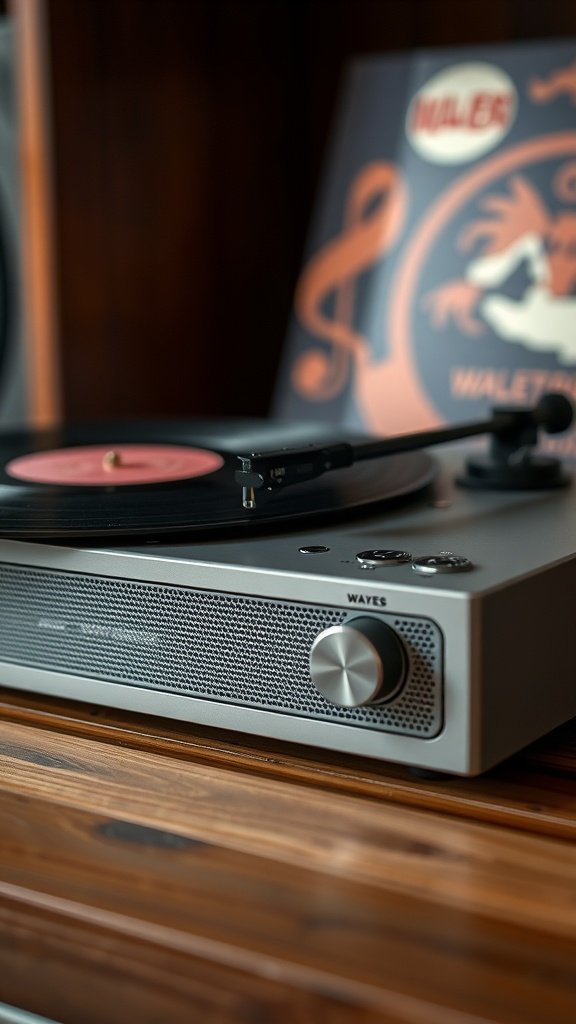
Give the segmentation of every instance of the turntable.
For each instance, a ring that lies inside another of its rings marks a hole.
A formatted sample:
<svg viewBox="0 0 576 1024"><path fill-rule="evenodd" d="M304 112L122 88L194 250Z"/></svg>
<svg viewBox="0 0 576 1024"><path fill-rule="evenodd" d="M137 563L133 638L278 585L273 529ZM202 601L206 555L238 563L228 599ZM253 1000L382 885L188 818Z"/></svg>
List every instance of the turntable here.
<svg viewBox="0 0 576 1024"><path fill-rule="evenodd" d="M6 436L0 440L0 661L3 683L9 687L153 714L402 763L415 768L461 774L481 772L576 714L576 683L571 654L576 567L576 497L561 463L536 451L539 431L559 432L569 427L573 409L563 396L546 396L534 410L499 409L481 423L385 440L305 438L300 428L238 423L115 424ZM463 453L459 445L437 460L424 448L485 433L492 435L489 453Z"/></svg>

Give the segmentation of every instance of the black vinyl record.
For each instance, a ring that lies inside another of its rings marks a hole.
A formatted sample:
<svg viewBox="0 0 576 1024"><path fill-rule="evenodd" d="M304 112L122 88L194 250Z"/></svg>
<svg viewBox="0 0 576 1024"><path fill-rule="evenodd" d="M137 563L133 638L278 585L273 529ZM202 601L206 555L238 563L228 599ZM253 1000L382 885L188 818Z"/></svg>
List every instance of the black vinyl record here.
<svg viewBox="0 0 576 1024"><path fill-rule="evenodd" d="M317 428L243 421L161 422L102 424L0 435L0 537L26 539L75 539L221 533L231 536L253 529L286 529L311 519L335 517L411 495L429 485L434 475L434 462L427 454L420 451L362 462L274 492L259 491L257 506L253 511L242 507L241 489L234 476L240 466L238 455L336 440L334 434L321 436ZM49 483L19 479L10 468L15 461L36 454L69 449L72 455L85 446L103 446L112 452L121 445L158 445L196 448L216 455L216 469L203 475L183 479L115 486L113 473L108 484Z"/></svg>

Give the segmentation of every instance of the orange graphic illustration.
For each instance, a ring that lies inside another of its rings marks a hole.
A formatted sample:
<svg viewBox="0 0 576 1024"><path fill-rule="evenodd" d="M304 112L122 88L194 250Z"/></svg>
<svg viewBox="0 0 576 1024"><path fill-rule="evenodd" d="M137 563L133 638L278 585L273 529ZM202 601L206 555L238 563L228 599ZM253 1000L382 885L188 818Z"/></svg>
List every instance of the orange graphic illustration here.
<svg viewBox="0 0 576 1024"><path fill-rule="evenodd" d="M312 258L301 277L295 297L295 312L310 332L332 343L333 348L329 356L318 350L307 353L300 358L293 371L293 380L297 390L318 400L330 399L341 390L349 374L350 359L362 367L370 358L370 345L367 339L355 331L352 325L355 302L355 285L357 277L392 247L403 227L407 203L406 188L394 167L388 163L373 163L364 168L354 181L348 193L342 234L323 248ZM334 312L331 317L324 308L330 296L334 302Z"/></svg>
<svg viewBox="0 0 576 1024"><path fill-rule="evenodd" d="M554 178L554 190L558 198L565 203L576 203L576 162L571 161L561 166Z"/></svg>
<svg viewBox="0 0 576 1024"><path fill-rule="evenodd" d="M576 59L569 65L552 72L547 78L541 79L535 78L530 81L528 88L528 94L531 100L537 103L548 103L563 95L568 95L576 105Z"/></svg>
<svg viewBox="0 0 576 1024"><path fill-rule="evenodd" d="M314 254L303 272L296 294L295 315L316 341L297 358L291 375L296 392L309 401L325 401L338 395L348 383L364 424L376 434L399 433L436 426L443 420L420 378L416 360L414 316L423 307L432 328L441 331L453 322L463 336L482 338L489 326L501 340L556 355L560 362L576 364L576 221L576 214L568 210L552 215L538 192L519 171L554 159L567 161L555 176L556 195L561 202L573 202L576 191L576 131L565 131L521 142L485 160L452 182L433 202L408 239L387 289L388 298L381 326L385 355L378 355L380 338L367 338L355 328L358 277L376 267L400 238L408 208L407 190L398 170L390 163L376 162L362 170L350 186L341 234ZM421 277L439 239L455 217L498 179L506 181L502 193L487 196L481 216L468 225L460 239L463 256L462 275L421 298ZM530 282L519 299L503 295L509 276L522 264ZM473 246L479 246L481 251L465 261Z"/></svg>
<svg viewBox="0 0 576 1024"><path fill-rule="evenodd" d="M401 390L401 401L420 410L421 416L428 419L431 426L438 419L415 378L409 354L405 348L397 347L388 360L376 364L369 340L354 329L352 322L355 309L355 291L358 274L368 269L394 245L404 225L408 200L406 187L396 168L389 162L369 164L358 174L348 193L342 234L323 248L312 258L302 274L295 297L295 311L301 322L311 333L331 344L326 352L316 349L306 352L298 359L292 373L293 385L300 394L318 401L332 398L341 391L352 372L357 398L369 424L380 430L383 416L382 399L388 393L386 408L390 413L391 403ZM333 316L326 313L325 306L330 297L334 302Z"/></svg>
<svg viewBox="0 0 576 1024"><path fill-rule="evenodd" d="M489 215L472 222L460 235L459 247L467 253L480 241L480 252L466 265L464 279L448 282L424 298L425 307L429 312L432 326L441 330L452 319L464 334L479 336L487 323L503 341L517 343L535 351L552 352L562 364L576 364L576 297L573 293L576 286L576 214L568 211L551 217L538 193L523 176L515 176L510 181L508 195L489 195L480 206ZM497 292L520 266L524 266L529 283L520 298L512 298Z"/></svg>
<svg viewBox="0 0 576 1024"><path fill-rule="evenodd" d="M429 312L432 325L437 329L442 329L448 325L450 318L453 318L458 328L464 333L472 336L484 333L484 328L481 322L473 316L473 311L483 291L470 282L463 280L453 280L423 298L422 306Z"/></svg>

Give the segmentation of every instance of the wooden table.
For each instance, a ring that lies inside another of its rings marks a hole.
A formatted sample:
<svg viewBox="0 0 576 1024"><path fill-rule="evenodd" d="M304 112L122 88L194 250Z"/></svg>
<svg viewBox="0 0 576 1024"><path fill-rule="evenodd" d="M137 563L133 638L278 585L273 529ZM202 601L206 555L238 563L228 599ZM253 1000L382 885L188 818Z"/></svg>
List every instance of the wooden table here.
<svg viewBox="0 0 576 1024"><path fill-rule="evenodd" d="M574 1024L576 1017L576 722L478 780L421 781L402 768L229 734L0 690L0 1000L70 1024L251 1022L435 1024Z"/></svg>

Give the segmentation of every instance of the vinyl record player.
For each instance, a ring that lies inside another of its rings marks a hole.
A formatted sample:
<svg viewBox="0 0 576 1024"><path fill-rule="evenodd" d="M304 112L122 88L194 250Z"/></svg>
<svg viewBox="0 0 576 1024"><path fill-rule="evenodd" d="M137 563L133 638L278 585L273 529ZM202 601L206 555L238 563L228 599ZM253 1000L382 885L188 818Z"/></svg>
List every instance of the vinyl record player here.
<svg viewBox="0 0 576 1024"><path fill-rule="evenodd" d="M383 457L392 475L389 498L359 509L338 508L335 517L319 506L310 517L291 517L285 509L274 524L268 511L254 529L250 506L234 526L213 530L188 528L170 531L163 513L168 495L179 496L180 487L131 483L130 488L84 481L70 492L80 500L77 525L83 522L85 503L96 509L99 528L71 540L53 512L63 497L68 532L77 506L68 504L69 491L44 480L29 495L21 475L15 488L0 487L0 509L29 507L33 513L20 530L8 513L0 546L0 673L5 686L287 740L431 770L462 774L478 774L576 714L576 679L572 655L576 566L576 491L555 461L525 455L505 416L495 433L499 460L472 452L464 478L465 453L459 447L436 460L421 452L401 456L411 483ZM260 494L290 484L290 474L320 476L328 467L331 493L341 492L350 470L329 465L334 448L318 444L309 449L277 449L272 460L258 454L241 458L234 485L237 502L259 504ZM120 492L130 494L130 516L149 493L164 496L143 532L117 518L113 499ZM101 473L101 451L94 434L88 452L85 436L70 447L75 460L97 450ZM507 463L518 487L504 490L498 475ZM193 507L196 490L185 485L184 505ZM527 464L538 478L529 488L523 478ZM532 414L520 435L535 431ZM26 446L21 440L13 449L19 460ZM378 477L379 460L364 463ZM476 484L487 475L493 477L489 489ZM45 441L34 450L54 452Z"/></svg>

